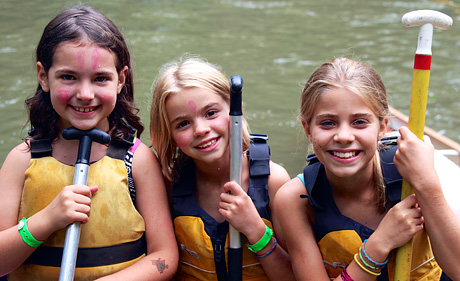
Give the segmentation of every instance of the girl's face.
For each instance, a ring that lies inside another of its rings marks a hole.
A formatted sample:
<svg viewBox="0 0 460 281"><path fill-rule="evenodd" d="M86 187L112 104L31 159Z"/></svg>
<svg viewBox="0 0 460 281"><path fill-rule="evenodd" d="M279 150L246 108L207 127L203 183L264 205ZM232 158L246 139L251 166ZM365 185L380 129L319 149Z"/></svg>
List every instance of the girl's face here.
<svg viewBox="0 0 460 281"><path fill-rule="evenodd" d="M125 65L119 76L116 67L116 56L109 51L94 44L75 42L64 42L59 44L55 51L51 68L46 73L41 62L37 62L38 80L44 92L50 92L51 102L55 111L60 115L60 125L61 129L73 126L81 130L88 130L96 127L105 131L109 130L108 117L115 107L117 96L124 84L128 69Z"/></svg>
<svg viewBox="0 0 460 281"><path fill-rule="evenodd" d="M324 165L328 174L341 178L354 176L361 172L368 173L372 173L373 166L371 161L376 151L378 140L382 137L386 130L387 120L381 123L376 115L365 103L359 96L345 89L335 88L325 92L318 100L310 124L303 123L306 134L313 146L315 154Z"/></svg>
<svg viewBox="0 0 460 281"><path fill-rule="evenodd" d="M229 106L223 98L209 90L200 88L189 88L176 93L171 94L166 101L166 112L171 129L172 135L172 139L175 145L180 148L182 152L194 159L194 161L202 161L208 163L221 159L227 153L229 142L228 138L229 122Z"/></svg>

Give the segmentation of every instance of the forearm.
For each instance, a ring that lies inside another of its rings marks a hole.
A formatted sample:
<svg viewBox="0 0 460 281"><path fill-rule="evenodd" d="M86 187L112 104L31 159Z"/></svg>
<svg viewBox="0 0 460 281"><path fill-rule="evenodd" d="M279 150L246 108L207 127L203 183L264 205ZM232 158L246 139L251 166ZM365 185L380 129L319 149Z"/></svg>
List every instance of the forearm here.
<svg viewBox="0 0 460 281"><path fill-rule="evenodd" d="M267 245L263 249L256 253L256 255L264 270L264 271L270 280L296 280L292 269L291 264L288 253L277 243L275 244L274 236Z"/></svg>
<svg viewBox="0 0 460 281"><path fill-rule="evenodd" d="M131 280L135 281L152 280L158 281L163 280L171 280L176 272L177 268L178 252L170 249L168 250L164 249L159 251L154 252L144 257L134 264L114 274L98 279L100 281L107 281L109 280L114 281L118 280L123 281Z"/></svg>
<svg viewBox="0 0 460 281"><path fill-rule="evenodd" d="M0 232L0 276L8 274L14 270L22 264L33 252L37 248L32 248L23 241L18 231L17 225L10 228Z"/></svg>
<svg viewBox="0 0 460 281"><path fill-rule="evenodd" d="M425 228L430 238L432 249L437 261L443 270L454 280L460 278L460 269L457 264L456 259L460 251L460 221L449 206L442 193L438 193L430 192L431 196L425 196L419 193L419 195L416 193L424 218L425 224Z"/></svg>

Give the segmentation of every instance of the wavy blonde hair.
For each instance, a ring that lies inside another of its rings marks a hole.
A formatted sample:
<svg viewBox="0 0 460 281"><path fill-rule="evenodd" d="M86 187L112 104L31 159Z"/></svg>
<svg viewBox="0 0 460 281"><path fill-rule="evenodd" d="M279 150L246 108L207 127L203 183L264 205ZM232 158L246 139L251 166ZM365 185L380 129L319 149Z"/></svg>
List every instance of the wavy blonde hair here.
<svg viewBox="0 0 460 281"><path fill-rule="evenodd" d="M178 171L183 162L190 158L181 151L175 144L172 138L171 127L166 112L166 101L171 94L180 92L184 89L193 88L200 88L209 90L223 98L227 104L230 104L230 82L217 66L196 57L185 58L165 64L161 67L159 75L152 86L153 90L153 98L150 115L150 135L153 146L160 160L164 175L168 180L173 181L177 180L179 176ZM243 152L247 151L250 143L249 134L249 126L243 116Z"/></svg>
<svg viewBox="0 0 460 281"><path fill-rule="evenodd" d="M389 116L389 110L386 89L380 75L372 68L360 62L345 58L337 58L321 65L311 76L305 85L301 95L300 119L307 124L311 122L317 101L323 94L329 90L336 88L342 88L352 92L360 97L376 115L381 123L385 122ZM374 172L373 177L375 186L378 188L378 195L376 199L379 206L380 210L384 210L386 201L385 188L379 153L381 148L379 145L373 158Z"/></svg>

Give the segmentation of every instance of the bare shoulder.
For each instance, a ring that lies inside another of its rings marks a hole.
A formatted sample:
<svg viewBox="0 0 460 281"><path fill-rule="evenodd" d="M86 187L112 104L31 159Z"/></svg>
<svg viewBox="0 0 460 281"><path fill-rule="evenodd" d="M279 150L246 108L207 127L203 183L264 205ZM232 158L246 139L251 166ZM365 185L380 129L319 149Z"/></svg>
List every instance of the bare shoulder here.
<svg viewBox="0 0 460 281"><path fill-rule="evenodd" d="M133 160L133 177L136 188L136 193L144 193L142 192L150 193L145 197L153 195L152 193L161 191L165 189L163 178L161 171L159 162L155 154L151 148L141 142L134 153Z"/></svg>
<svg viewBox="0 0 460 281"><path fill-rule="evenodd" d="M285 168L278 164L272 161L270 161L270 174L268 182L269 188L270 190L274 189L277 190L284 184L290 180L290 177L288 173Z"/></svg>
<svg viewBox="0 0 460 281"><path fill-rule="evenodd" d="M3 164L1 169L2 175L6 172L15 174L19 174L23 175L27 168L28 168L31 157L29 148L26 143L21 143L11 150L7 156Z"/></svg>
<svg viewBox="0 0 460 281"><path fill-rule="evenodd" d="M302 195L308 194L304 184L303 183L298 177L295 177L284 184L278 191L275 197L275 202L282 205L287 204L292 204L295 202L300 202L299 198Z"/></svg>
<svg viewBox="0 0 460 281"><path fill-rule="evenodd" d="M158 166L159 168L159 162L155 154L152 149L143 143L141 142L137 148L134 153L133 161L133 165L134 165L136 169L137 167L142 168L152 168L152 166ZM146 164L149 165L153 165L151 166L145 166Z"/></svg>

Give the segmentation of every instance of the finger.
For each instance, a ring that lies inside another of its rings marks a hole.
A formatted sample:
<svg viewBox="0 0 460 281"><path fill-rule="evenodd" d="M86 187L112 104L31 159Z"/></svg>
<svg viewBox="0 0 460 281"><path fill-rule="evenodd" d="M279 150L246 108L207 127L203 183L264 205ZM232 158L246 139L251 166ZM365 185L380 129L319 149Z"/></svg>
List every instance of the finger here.
<svg viewBox="0 0 460 281"><path fill-rule="evenodd" d="M99 191L98 190L98 186L90 186L89 188L92 196L95 192Z"/></svg>
<svg viewBox="0 0 460 281"><path fill-rule="evenodd" d="M410 131L407 127L403 126L399 128L400 138L403 140L407 137L410 132Z"/></svg>
<svg viewBox="0 0 460 281"><path fill-rule="evenodd" d="M423 138L424 142L428 144L432 145L431 139L428 135L424 135Z"/></svg>
<svg viewBox="0 0 460 281"><path fill-rule="evenodd" d="M227 182L224 186L224 191L228 193L230 193L236 195L240 195L243 190L240 185L239 185L234 181L229 181L231 182Z"/></svg>
<svg viewBox="0 0 460 281"><path fill-rule="evenodd" d="M418 202L416 197L415 194L412 194L410 195L400 202L400 203L403 207L410 208L415 207Z"/></svg>

